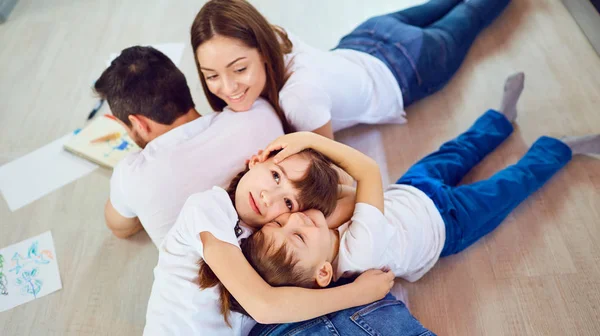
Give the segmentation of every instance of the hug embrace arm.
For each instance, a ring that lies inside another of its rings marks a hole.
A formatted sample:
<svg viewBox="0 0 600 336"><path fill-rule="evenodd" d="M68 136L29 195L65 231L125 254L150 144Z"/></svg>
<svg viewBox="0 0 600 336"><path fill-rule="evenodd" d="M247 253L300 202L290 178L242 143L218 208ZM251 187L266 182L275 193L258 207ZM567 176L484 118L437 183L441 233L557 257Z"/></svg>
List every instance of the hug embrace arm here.
<svg viewBox="0 0 600 336"><path fill-rule="evenodd" d="M309 289L297 287L273 287L266 283L250 265L238 247L219 240L206 230L200 234L204 250L204 259L221 282L253 319L260 323L266 324L296 322L306 320L348 308L363 305L383 298L393 286L394 274L377 270L371 270L361 275L352 283L334 288L324 289Z"/></svg>
<svg viewBox="0 0 600 336"><path fill-rule="evenodd" d="M351 176L357 181L356 196L355 203L365 203L373 206L378 209L383 213L384 204L382 180L378 164L374 160L357 150L335 141L310 132L297 132L282 136L275 140L265 149L261 155L261 160L266 160L272 151L281 150L274 157L275 162L281 162L286 158L307 148L311 148L327 156L337 165Z"/></svg>

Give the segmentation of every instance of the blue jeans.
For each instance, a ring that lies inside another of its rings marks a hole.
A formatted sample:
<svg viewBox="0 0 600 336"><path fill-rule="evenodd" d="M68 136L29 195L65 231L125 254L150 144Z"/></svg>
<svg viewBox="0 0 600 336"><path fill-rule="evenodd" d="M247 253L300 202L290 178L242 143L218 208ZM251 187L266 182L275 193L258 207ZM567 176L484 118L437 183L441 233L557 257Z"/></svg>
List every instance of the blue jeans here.
<svg viewBox="0 0 600 336"><path fill-rule="evenodd" d="M348 35L342 38L336 48L357 50L373 55L385 63L392 72L400 87L405 107L441 89L458 70L477 35L500 15L511 0L432 0L427 3L400 11L368 19Z"/></svg>
<svg viewBox="0 0 600 336"><path fill-rule="evenodd" d="M542 137L535 142L523 158L515 164L500 171L488 179L470 184L457 186L461 179L488 154L504 141L514 131L511 123L501 114L490 109L474 123L471 128L457 138L442 145L440 149L421 160L410 168L396 183L414 186L428 195L434 202L443 218L446 229L446 240L441 255L442 257L460 252L496 228L512 210L549 180L552 176L569 162L572 156L570 148L559 140L548 137Z"/></svg>
<svg viewBox="0 0 600 336"><path fill-rule="evenodd" d="M326 336L339 335L364 335L427 336L435 334L423 327L420 322L415 319L403 303L390 294L383 299L371 304L344 310L307 321L287 324L257 325L251 331L250 336L281 336L304 335Z"/></svg>

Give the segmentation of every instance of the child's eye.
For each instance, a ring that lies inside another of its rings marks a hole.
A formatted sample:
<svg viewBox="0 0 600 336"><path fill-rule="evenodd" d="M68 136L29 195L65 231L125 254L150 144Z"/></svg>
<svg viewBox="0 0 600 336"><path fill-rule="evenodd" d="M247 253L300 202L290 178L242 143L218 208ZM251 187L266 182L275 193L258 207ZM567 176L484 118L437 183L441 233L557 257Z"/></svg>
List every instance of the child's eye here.
<svg viewBox="0 0 600 336"><path fill-rule="evenodd" d="M274 223L280 227L282 227L281 223L277 221L274 221Z"/></svg>
<svg viewBox="0 0 600 336"><path fill-rule="evenodd" d="M244 72L246 69L246 67L242 68L235 70L235 72L240 73Z"/></svg>
<svg viewBox="0 0 600 336"><path fill-rule="evenodd" d="M287 207L291 212L293 208L293 202L291 200L287 199L285 199L285 202Z"/></svg>
<svg viewBox="0 0 600 336"><path fill-rule="evenodd" d="M297 237L303 242L304 242L304 239L301 234L296 234Z"/></svg>
<svg viewBox="0 0 600 336"><path fill-rule="evenodd" d="M272 171L272 174L273 178L278 185L280 181L280 176L278 172Z"/></svg>

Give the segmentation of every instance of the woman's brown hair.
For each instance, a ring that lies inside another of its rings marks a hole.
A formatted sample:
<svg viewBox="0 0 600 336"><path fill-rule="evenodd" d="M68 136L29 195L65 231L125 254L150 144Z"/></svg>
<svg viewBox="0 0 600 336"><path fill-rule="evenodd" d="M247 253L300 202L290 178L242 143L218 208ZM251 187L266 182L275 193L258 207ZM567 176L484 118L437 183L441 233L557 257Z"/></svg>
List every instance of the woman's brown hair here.
<svg viewBox="0 0 600 336"><path fill-rule="evenodd" d="M311 209L321 210L325 216L333 212L337 202L339 177L328 158L319 152L310 149L306 149L297 154L307 156L311 162L304 177L297 181L293 181L294 187L299 190L298 200L302 210ZM204 261L200 260L198 283L201 289L219 286L221 311L226 323L230 326L228 318L230 310L248 315L231 295ZM259 230L252 238L243 240L241 244L242 251L251 265L260 275L264 277L263 273L270 273L261 270L254 257L269 249L262 245L268 245ZM273 261L273 267L289 264L290 269L295 268L295 262L288 258L286 247L281 247L274 251L269 251L269 258L277 257ZM231 180L227 191L235 207L235 191L240 181L249 169L247 168ZM281 286L280 281L286 282L288 278L277 279L268 277L264 280L274 286Z"/></svg>
<svg viewBox="0 0 600 336"><path fill-rule="evenodd" d="M264 90L261 95L272 105L280 119L285 133L290 133L294 131L293 127L289 124L279 103L279 92L289 77L289 73L284 62L284 54L290 53L292 49L292 44L284 30L278 27L270 25L266 19L258 10L245 0L209 0L201 9L197 15L191 27L191 42L195 61L202 86L209 103L214 111L222 111L226 103L211 92L201 71L197 56L197 51L200 45L217 35L228 37L241 41L248 47L257 49L265 61L266 83Z"/></svg>

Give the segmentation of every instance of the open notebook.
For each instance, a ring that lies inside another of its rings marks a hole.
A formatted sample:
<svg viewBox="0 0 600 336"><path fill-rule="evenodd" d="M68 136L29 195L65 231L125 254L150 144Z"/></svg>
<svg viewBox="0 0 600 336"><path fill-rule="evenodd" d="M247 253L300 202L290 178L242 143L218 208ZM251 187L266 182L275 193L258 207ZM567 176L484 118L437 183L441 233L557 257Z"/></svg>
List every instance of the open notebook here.
<svg viewBox="0 0 600 336"><path fill-rule="evenodd" d="M118 123L105 115L95 118L85 127L68 141L64 146L66 150L104 167L112 168L123 158L130 153L141 150L131 139L124 128ZM120 133L116 138L96 143L91 143L92 140L114 133Z"/></svg>

